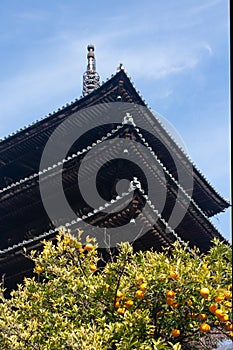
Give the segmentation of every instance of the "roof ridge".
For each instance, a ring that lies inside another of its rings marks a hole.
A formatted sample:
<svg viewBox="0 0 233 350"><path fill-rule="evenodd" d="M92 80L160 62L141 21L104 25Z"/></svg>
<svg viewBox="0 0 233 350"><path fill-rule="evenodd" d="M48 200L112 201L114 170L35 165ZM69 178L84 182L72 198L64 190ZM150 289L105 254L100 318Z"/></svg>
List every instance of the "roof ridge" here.
<svg viewBox="0 0 233 350"><path fill-rule="evenodd" d="M157 114L159 118L159 113L158 112L154 112L154 114L152 110L151 111L151 112L156 118L160 124L168 134L169 136L174 142L177 146L183 153L190 162L194 169L196 169L199 174L200 172L200 176L201 175L208 185L212 187L219 197L220 197L230 204L230 201L222 196L210 182L190 157L188 153L185 151L183 147L176 142L174 138L164 125L160 119L158 118L157 118L156 114Z"/></svg>
<svg viewBox="0 0 233 350"><path fill-rule="evenodd" d="M115 73L111 74L111 78L107 78L101 82L99 87L91 92L87 95L83 96L84 95L80 95L80 97L73 100L59 107L52 112L46 114L40 118L35 120L34 120L28 124L8 134L1 138L0 139L0 144L5 141L12 137L29 128L40 122L41 122L55 115L60 112L62 112L67 108L72 106L78 102L86 99L94 92L96 92L102 86L116 76L122 71L126 73L124 69L121 69L121 70Z"/></svg>
<svg viewBox="0 0 233 350"><path fill-rule="evenodd" d="M161 126L165 131L177 147L184 155L190 163L195 170L200 174L205 182L213 189L216 194L228 204L230 205L230 201L222 196L216 189L208 180L206 177L192 160L186 151L179 145L171 134L167 129L159 118L159 113L155 112L149 107L147 105L147 107L156 119Z"/></svg>
<svg viewBox="0 0 233 350"><path fill-rule="evenodd" d="M125 74L141 99L145 104L145 105L152 114L155 117L157 121L167 134L178 148L184 155L191 164L203 178L206 182L215 192L218 196L226 202L230 207L230 200L226 198L223 197L210 182L197 166L192 160L189 155L184 149L181 145L178 144L174 138L160 119L161 115L156 111L155 113L152 109L144 99L139 90L137 90L135 85L131 78L126 71L123 66L121 69Z"/></svg>
<svg viewBox="0 0 233 350"><path fill-rule="evenodd" d="M104 206L100 206L98 209L94 209L93 211L88 213L87 215L83 215L74 220L70 222L65 223L65 224L50 230L41 234L40 235L33 238L27 240L23 240L23 241L19 243L9 247L2 250L0 250L0 255L2 255L17 248L18 247L24 247L24 245L31 243L44 238L53 234L57 232L61 229L63 228L67 228L67 229L71 226L76 224L79 222L91 217L100 212L105 208L109 207L128 195L135 190L135 187L131 186L128 190L128 192L124 192L120 195L116 196L116 199L112 199L110 202L106 202Z"/></svg>

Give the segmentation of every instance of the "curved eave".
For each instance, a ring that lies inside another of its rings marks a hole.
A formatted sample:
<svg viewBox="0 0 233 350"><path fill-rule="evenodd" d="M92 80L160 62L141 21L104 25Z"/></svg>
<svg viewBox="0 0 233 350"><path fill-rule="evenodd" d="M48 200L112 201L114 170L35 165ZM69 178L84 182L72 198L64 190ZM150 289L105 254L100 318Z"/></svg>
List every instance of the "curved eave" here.
<svg viewBox="0 0 233 350"><path fill-rule="evenodd" d="M108 228L121 226L126 224L130 219L136 215L144 222L147 228L145 232L157 230L157 238L160 242L162 246L166 245L168 246L179 237L183 244L188 241L192 241L192 246L198 246L204 251L208 251L210 242L215 236L227 244L228 243L220 234L208 219L204 221L200 215L196 215L195 210L188 211L192 216L194 221L203 228L208 226L212 228L206 236L205 241L208 241L208 245L203 247L202 245L203 233L196 232L200 238L199 245L191 236L196 231L191 229L188 221L187 231L184 226L180 231L181 224L176 230L169 229L166 233L166 228L169 228L167 221L163 219L149 199L149 196L141 194L141 190L138 190L138 193L130 203L126 205L130 192L127 193L114 200L110 205L112 213L109 214L102 211L104 208L101 207L88 215L83 216L73 223L68 223L62 226L74 232L78 228L84 228L88 225L90 231L90 225L93 225L93 230L95 230L94 225L105 228L107 226ZM14 258L15 255L21 254L23 248L28 248L29 250L40 247L42 239L49 239L54 238L59 230L59 228L54 228L36 237L26 240L0 251L0 262ZM147 205L145 210L141 208L141 198L145 198ZM143 240L144 235L140 236L140 240ZM183 233L187 233L184 237Z"/></svg>
<svg viewBox="0 0 233 350"><path fill-rule="evenodd" d="M129 92L128 97L126 91L123 93L126 94L122 97L128 102L132 102L140 104L145 106L145 103L141 98L134 88L132 84L127 76L124 71L125 70L121 70L114 75L112 75L111 79L107 79L99 88L93 91L89 94L64 105L56 110L42 117L6 136L0 140L0 153L13 145L15 146L19 143L31 137L45 129L55 123L56 125L59 120L59 124L67 116L85 107L94 105L98 103L105 102L115 102L116 100L110 96L114 89L120 91L121 85L126 84L127 90ZM133 100L130 96L134 96Z"/></svg>

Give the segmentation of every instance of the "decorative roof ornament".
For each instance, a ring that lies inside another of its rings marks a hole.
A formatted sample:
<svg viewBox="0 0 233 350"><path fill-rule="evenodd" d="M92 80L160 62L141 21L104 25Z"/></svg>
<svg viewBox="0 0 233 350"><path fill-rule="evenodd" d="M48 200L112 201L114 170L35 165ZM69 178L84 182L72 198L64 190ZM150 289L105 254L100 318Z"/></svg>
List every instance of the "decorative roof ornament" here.
<svg viewBox="0 0 233 350"><path fill-rule="evenodd" d="M117 72L119 72L121 70L125 70L125 66L124 68L123 63L120 63L118 67L117 68Z"/></svg>
<svg viewBox="0 0 233 350"><path fill-rule="evenodd" d="M97 89L100 85L100 79L99 75L96 71L96 64L94 50L94 45L88 45L87 49L88 51L87 58L88 60L87 69L84 74L83 77L83 96L85 96L92 92L93 90Z"/></svg>
<svg viewBox="0 0 233 350"><path fill-rule="evenodd" d="M125 124L131 125L135 127L136 125L134 121L132 115L131 117L130 113L127 112L123 119L122 124L123 125L127 125Z"/></svg>

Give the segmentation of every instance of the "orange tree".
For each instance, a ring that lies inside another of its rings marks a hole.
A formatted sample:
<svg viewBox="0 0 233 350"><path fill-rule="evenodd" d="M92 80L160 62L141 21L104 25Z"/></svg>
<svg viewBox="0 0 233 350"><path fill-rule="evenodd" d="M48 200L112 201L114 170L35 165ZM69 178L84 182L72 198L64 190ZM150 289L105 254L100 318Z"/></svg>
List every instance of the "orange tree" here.
<svg viewBox="0 0 233 350"><path fill-rule="evenodd" d="M220 334L227 338L233 336L232 314L231 303L232 298L231 285L231 248L215 240L208 254L202 255L196 250L191 251L176 241L171 250L165 250L160 253L152 251L134 253L130 243L122 243L119 247L119 254L114 261L108 262L104 267L100 267L95 241L87 237L85 244L81 244L81 231L77 239L68 233L60 232L57 237L56 244L49 241L43 241L44 248L41 253L32 252L29 257L34 260L38 278L24 279L24 283L11 293L11 298L5 300L2 288L0 299L0 348L5 350L20 349L64 349L68 350L79 349L85 350L136 349L200 349L205 343L205 349L211 349L215 338L215 334Z"/></svg>

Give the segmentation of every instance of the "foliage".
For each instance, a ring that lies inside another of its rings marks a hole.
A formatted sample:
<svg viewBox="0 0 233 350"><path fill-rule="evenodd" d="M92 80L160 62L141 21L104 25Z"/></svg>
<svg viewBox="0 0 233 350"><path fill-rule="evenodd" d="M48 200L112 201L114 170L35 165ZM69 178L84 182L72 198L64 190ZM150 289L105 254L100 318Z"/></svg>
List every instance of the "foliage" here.
<svg viewBox="0 0 233 350"><path fill-rule="evenodd" d="M207 338L214 338L215 333L222 334L226 337L232 337L231 280L231 248L216 240L208 254L202 256L197 249L191 251L176 241L172 250L165 250L160 253L152 251L134 253L130 243L122 243L119 247L119 255L101 268L96 246L94 240L87 237L86 245L81 243L81 231L77 239L68 233L60 232L55 245L50 241L43 241L44 247L42 253L31 252L30 258L34 260L38 278L24 279L24 284L19 286L17 290L11 292L11 299L5 299L2 291L0 298L0 348L6 350L20 349L29 350L33 349L100 350L119 349L123 350L138 349L148 350L153 349L197 349L204 348Z"/></svg>

